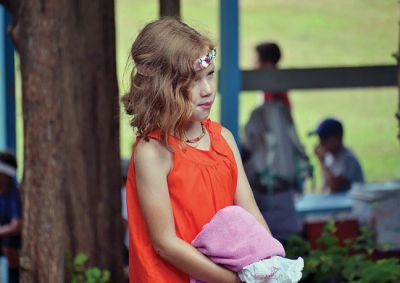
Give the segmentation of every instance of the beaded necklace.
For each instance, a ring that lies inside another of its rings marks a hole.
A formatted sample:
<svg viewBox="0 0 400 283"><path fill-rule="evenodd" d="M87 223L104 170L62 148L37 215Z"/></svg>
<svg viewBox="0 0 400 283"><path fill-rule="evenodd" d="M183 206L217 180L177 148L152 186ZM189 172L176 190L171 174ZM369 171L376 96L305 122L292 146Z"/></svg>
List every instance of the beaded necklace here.
<svg viewBox="0 0 400 283"><path fill-rule="evenodd" d="M188 139L185 134L185 139L186 137L185 141L187 143L196 143L201 140L204 136L206 132L205 128L203 124L204 123L200 123L202 132L201 133L199 136L192 139Z"/></svg>

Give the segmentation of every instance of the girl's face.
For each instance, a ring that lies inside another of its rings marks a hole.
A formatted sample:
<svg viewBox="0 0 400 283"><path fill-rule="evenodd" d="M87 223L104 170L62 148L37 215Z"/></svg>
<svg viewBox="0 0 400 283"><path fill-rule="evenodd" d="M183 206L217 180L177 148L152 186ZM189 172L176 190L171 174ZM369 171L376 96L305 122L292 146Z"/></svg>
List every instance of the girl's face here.
<svg viewBox="0 0 400 283"><path fill-rule="evenodd" d="M200 122L208 118L215 98L214 68L215 70L214 64L211 63L208 67L197 72L195 81L191 90L192 114L191 121L196 122Z"/></svg>

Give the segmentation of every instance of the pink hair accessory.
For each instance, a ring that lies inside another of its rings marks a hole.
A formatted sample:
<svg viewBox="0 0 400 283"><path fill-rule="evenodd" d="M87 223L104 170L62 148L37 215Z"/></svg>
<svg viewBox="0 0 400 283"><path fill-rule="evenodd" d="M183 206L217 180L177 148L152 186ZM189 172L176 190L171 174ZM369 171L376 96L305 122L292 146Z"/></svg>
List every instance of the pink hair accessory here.
<svg viewBox="0 0 400 283"><path fill-rule="evenodd" d="M214 48L208 53L202 57L196 60L194 67L196 71L199 71L206 68L210 65L212 61L216 56L216 49Z"/></svg>
<svg viewBox="0 0 400 283"><path fill-rule="evenodd" d="M195 71L199 71L208 67L216 56L216 49L214 48L208 53L195 61L194 66ZM153 68L141 64L137 64L136 66L136 70L138 74L149 77L154 75L154 71Z"/></svg>

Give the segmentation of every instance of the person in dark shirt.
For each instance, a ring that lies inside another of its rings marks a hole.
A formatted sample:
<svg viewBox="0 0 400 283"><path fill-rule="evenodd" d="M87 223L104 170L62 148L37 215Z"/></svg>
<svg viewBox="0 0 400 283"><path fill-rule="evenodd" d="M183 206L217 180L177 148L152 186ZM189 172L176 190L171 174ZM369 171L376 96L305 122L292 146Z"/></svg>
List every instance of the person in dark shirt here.
<svg viewBox="0 0 400 283"><path fill-rule="evenodd" d="M348 191L354 183L364 183L364 177L362 167L356 155L347 147L343 144L343 136L344 132L342 123L338 120L334 118L327 118L322 121L314 131L310 132L310 135L314 134L319 136L319 143L315 149L315 153L318 159L324 179L323 191L330 193L343 193Z"/></svg>
<svg viewBox="0 0 400 283"><path fill-rule="evenodd" d="M14 154L7 152L0 152L0 239L1 253L7 258L9 271L9 283L19 282L19 251L21 247L21 237L22 219L21 200L15 177L16 177L17 162Z"/></svg>

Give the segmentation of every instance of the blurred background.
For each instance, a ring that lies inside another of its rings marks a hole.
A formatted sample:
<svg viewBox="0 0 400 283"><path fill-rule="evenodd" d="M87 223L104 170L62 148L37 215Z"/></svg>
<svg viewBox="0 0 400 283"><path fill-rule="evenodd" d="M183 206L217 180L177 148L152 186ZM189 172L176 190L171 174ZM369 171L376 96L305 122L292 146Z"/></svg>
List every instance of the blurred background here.
<svg viewBox="0 0 400 283"><path fill-rule="evenodd" d="M265 40L278 42L283 54L279 68L350 66L365 65L396 64L393 54L397 51L398 41L398 3L394 0L327 0L323 1L273 0L266 1L242 0L240 4L239 19L240 65L242 69L254 69L254 46ZM398 104L396 87L390 88L374 88L291 91L292 112L299 135L314 165L317 186L321 183L319 171L313 152L313 148L317 142L317 137L307 137L307 133L315 127L326 116L337 116L345 125L345 143L354 150L360 159L368 182L400 178L400 149L396 137L398 128L394 115ZM145 23L158 17L158 1L148 1L116 0L117 59L119 84L121 96L127 89L128 70L126 65L131 44L140 29ZM211 35L218 47L219 39L219 8L218 1L206 1L184 0L181 4L181 15L184 21L196 28ZM239 126L241 131L252 110L262 102L257 92L242 92L240 96L239 109ZM121 108L121 155L125 158L129 158L134 138L128 119ZM220 121L218 100L213 108L211 118ZM220 57L217 55L217 68Z"/></svg>

